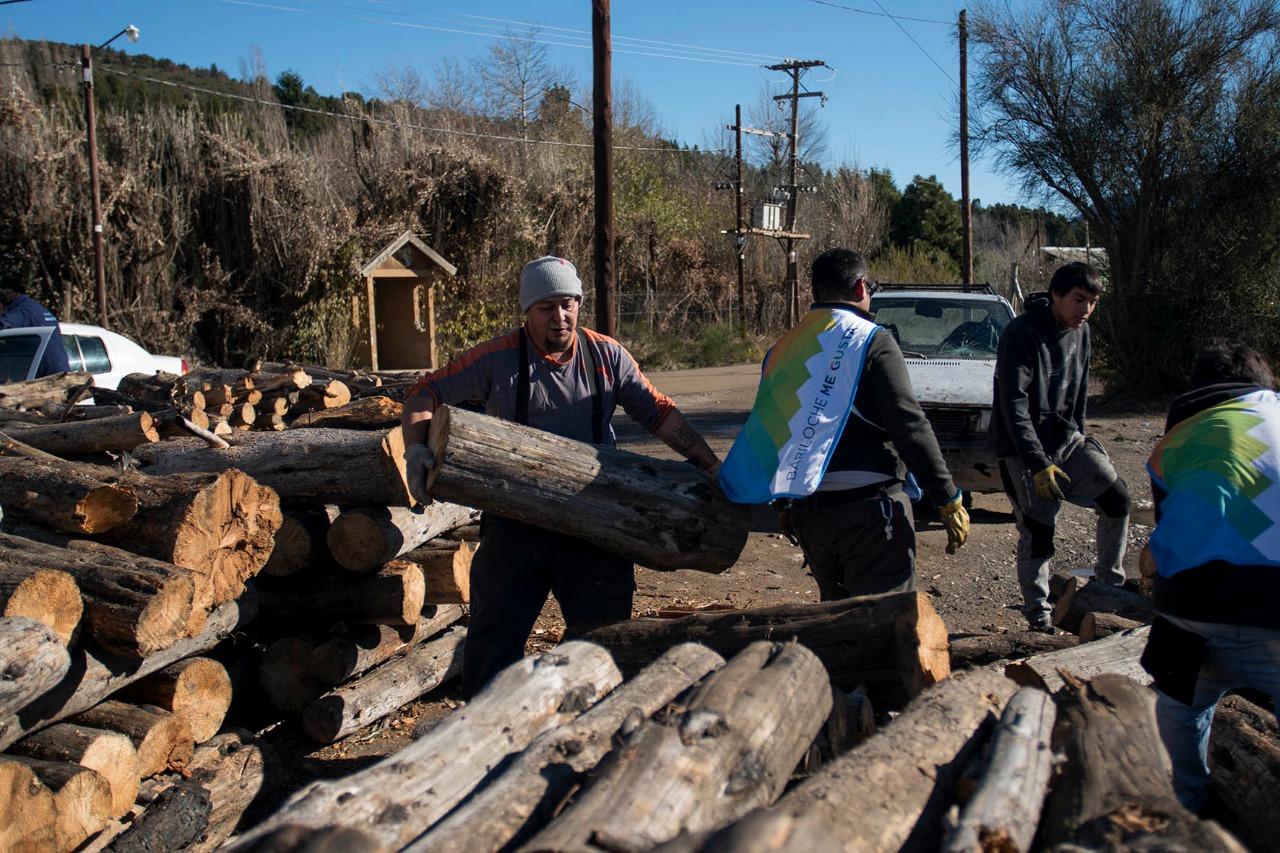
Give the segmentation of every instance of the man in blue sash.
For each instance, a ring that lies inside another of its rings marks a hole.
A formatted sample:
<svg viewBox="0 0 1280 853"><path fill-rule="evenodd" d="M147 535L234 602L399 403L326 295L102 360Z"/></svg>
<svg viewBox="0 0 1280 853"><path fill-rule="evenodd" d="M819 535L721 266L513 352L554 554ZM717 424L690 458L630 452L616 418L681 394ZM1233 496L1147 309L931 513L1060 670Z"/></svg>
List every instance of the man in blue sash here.
<svg viewBox="0 0 1280 853"><path fill-rule="evenodd" d="M915 398L902 354L893 336L874 324L869 311L873 287L863 255L846 249L833 249L817 257L811 268L814 303L805 317L768 352L752 412L721 469L720 482L730 500L745 503L779 502L785 529L798 539L824 600L914 589L915 532L911 503L903 489L909 469L941 510L951 554L968 538L969 522L930 425Z"/></svg>
<svg viewBox="0 0 1280 853"><path fill-rule="evenodd" d="M1164 437L1148 461L1157 521L1149 546L1157 568L1153 592L1157 615L1142 662L1156 682L1158 728L1172 760L1174 788L1182 804L1195 811L1206 804L1208 779L1207 747L1216 704L1227 691L1248 687L1268 693L1280 709L1280 400L1272 373L1261 355L1240 345L1218 341L1198 357L1192 372L1192 389L1172 402Z"/></svg>

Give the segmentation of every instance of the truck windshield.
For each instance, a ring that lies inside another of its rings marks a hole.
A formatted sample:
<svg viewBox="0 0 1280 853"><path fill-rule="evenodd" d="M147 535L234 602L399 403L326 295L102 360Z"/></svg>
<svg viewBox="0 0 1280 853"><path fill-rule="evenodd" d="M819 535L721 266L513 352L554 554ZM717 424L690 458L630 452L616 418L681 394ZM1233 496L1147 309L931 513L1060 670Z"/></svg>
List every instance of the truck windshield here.
<svg viewBox="0 0 1280 853"><path fill-rule="evenodd" d="M926 357L967 358L991 359L995 357L1001 333L1011 318L1009 310L1002 302L925 297L894 297L877 298L872 305L876 322L888 329L905 353Z"/></svg>
<svg viewBox="0 0 1280 853"><path fill-rule="evenodd" d="M0 338L0 381L6 382L26 380L42 340L39 335L7 335Z"/></svg>

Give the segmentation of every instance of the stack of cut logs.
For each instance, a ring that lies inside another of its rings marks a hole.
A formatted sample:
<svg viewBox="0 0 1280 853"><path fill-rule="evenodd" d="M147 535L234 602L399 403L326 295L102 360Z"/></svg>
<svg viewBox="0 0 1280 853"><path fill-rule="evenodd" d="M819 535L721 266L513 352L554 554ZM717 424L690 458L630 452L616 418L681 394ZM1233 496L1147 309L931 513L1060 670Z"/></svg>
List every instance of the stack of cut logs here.
<svg viewBox="0 0 1280 853"><path fill-rule="evenodd" d="M1149 679L1138 664L1153 613L1148 597L1073 577L1053 577L1054 621L1070 634L1009 633L950 637L926 595L913 592L829 602L646 618L609 626L507 669L483 692L397 753L345 777L282 790L270 736L224 726L224 716L269 725L291 718L317 743L333 743L389 715L458 673L472 554L470 509L445 502L409 509L395 391L373 377L267 363L252 373L198 370L184 377L131 377L114 397L75 375L0 386L0 792L0 850L211 850L227 841L246 851L506 850L582 851L1180 849L1241 850L1235 836L1264 849L1280 836L1280 739L1269 713L1236 696L1219 708L1210 748L1214 790L1229 831L1178 806L1154 725ZM745 530L686 467L539 439L522 471L503 449L527 443L517 427L444 411L434 422L435 494L466 503L498 481L502 511L536 522L546 505L572 493L584 510L564 525L651 565L721 570L734 561ZM258 405L283 388L282 428L226 433L224 406ZM324 409L338 381L356 398Z"/></svg>

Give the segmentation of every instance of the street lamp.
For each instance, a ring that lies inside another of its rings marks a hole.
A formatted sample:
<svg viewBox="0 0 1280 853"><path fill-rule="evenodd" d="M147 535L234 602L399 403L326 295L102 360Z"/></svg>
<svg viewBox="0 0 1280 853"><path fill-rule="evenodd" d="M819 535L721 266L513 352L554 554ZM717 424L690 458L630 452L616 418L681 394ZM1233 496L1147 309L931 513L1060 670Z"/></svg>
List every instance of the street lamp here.
<svg viewBox="0 0 1280 853"><path fill-rule="evenodd" d="M105 328L107 323L103 233L96 140L96 129L91 48L87 43L82 45L81 58L91 189L93 222L92 231L94 250L96 297L99 325ZM100 45L99 49L105 48L121 36L125 36L132 42L137 42L141 31L134 25L130 24Z"/></svg>

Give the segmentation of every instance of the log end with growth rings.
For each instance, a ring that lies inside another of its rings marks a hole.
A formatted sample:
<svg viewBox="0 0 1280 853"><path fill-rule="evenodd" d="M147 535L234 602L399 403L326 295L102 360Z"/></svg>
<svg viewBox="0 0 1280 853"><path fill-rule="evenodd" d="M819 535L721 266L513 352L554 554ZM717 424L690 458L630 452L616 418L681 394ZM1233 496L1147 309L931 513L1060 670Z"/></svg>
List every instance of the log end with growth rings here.
<svg viewBox="0 0 1280 853"><path fill-rule="evenodd" d="M2 616L25 616L48 625L63 644L70 644L82 617L84 606L79 587L70 575L60 571L50 570L38 570L18 584L6 604Z"/></svg>
<svg viewBox="0 0 1280 853"><path fill-rule="evenodd" d="M91 491L76 505L74 512L80 523L81 532L88 534L96 534L111 530L130 520L136 514L138 506L137 498L129 490L113 485L104 485Z"/></svg>

